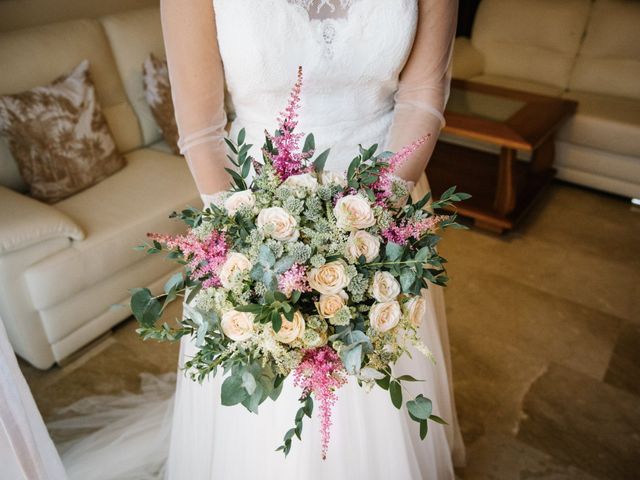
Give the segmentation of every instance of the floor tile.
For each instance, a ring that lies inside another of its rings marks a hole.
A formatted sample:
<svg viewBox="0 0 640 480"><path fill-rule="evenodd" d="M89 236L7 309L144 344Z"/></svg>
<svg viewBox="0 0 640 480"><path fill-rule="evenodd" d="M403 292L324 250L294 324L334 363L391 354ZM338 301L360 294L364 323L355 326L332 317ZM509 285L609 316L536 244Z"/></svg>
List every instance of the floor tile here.
<svg viewBox="0 0 640 480"><path fill-rule="evenodd" d="M513 281L507 277L491 273L472 267L467 267L453 277L452 284L446 289L446 298L449 311L449 325L453 344L459 344L470 337L477 345L481 338L488 345L484 353L489 356L502 354L501 349L509 352L510 348L523 353L535 363L547 363L553 361L576 369L597 379L602 379L608 366L622 321L618 318Z"/></svg>
<svg viewBox="0 0 640 480"><path fill-rule="evenodd" d="M621 331L617 342L615 346L609 366L604 378L605 382L611 385L627 391L638 396L640 402L640 325L632 324L628 324L623 327Z"/></svg>
<svg viewBox="0 0 640 480"><path fill-rule="evenodd" d="M546 373L535 382L525 398L523 409L524 416L517 438L528 445L548 453L563 463L576 465L590 474L604 478L621 479L637 479L640 456L640 398L627 392L597 381L588 376L559 365L552 364Z"/></svg>
<svg viewBox="0 0 640 480"><path fill-rule="evenodd" d="M595 480L595 478L574 466L563 464L550 455L527 445L508 435L492 434L484 437L468 450L467 465L462 476L466 480L531 480L535 479L554 480Z"/></svg>
<svg viewBox="0 0 640 480"><path fill-rule="evenodd" d="M482 231L450 231L446 235L440 252L451 262L448 269L453 282L458 277L464 283L466 269L473 267L501 276L508 280L526 285L530 287L627 320L631 318L636 286L640 281L640 269L628 263L615 261L609 258L582 252L570 245L560 245L528 237L499 237L483 232Z"/></svg>

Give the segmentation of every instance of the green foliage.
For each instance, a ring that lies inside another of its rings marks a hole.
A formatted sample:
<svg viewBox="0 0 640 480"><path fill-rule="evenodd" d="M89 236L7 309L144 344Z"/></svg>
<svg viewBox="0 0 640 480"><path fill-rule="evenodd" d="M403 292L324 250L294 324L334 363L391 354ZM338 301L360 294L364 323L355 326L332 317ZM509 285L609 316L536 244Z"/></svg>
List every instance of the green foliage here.
<svg viewBox="0 0 640 480"><path fill-rule="evenodd" d="M291 450L292 440L295 435L300 440L302 439L303 419L306 415L310 419L313 412L313 401L311 395L306 395L300 399L301 406L296 413L294 427L286 432L283 440L283 444L276 449L276 451L282 451L286 457Z"/></svg>
<svg viewBox="0 0 640 480"><path fill-rule="evenodd" d="M234 154L235 158L230 155L227 156L236 169L226 168L225 169L232 179L232 190L236 191L247 190L248 186L246 179L248 178L254 159L248 155L249 149L253 146L250 144L245 144L246 133L244 128L239 131L235 144L230 138L224 138L225 142L232 153Z"/></svg>

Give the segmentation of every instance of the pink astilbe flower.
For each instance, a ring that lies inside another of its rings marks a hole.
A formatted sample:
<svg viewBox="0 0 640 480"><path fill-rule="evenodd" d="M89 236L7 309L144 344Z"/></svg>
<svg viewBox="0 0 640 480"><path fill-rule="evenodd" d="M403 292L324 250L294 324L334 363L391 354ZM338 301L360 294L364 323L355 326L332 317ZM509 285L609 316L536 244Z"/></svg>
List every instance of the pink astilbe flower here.
<svg viewBox="0 0 640 480"><path fill-rule="evenodd" d="M148 237L165 245L168 249L177 250L181 253L188 262L188 266L192 271L191 278L198 280L208 276L208 277L203 283L204 288L221 286L220 280L217 273L219 268L225 261L229 247L224 234L216 231L214 231L202 240L198 238L191 232L184 235L175 235L177 236L153 233L147 233Z"/></svg>
<svg viewBox="0 0 640 480"><path fill-rule="evenodd" d="M294 385L303 388L303 395L313 394L318 401L321 418L322 458L326 458L330 438L331 416L331 410L337 400L336 390L347 382L346 377L346 372L338 355L330 346L324 346L316 349L306 350L302 360L294 372Z"/></svg>
<svg viewBox="0 0 640 480"><path fill-rule="evenodd" d="M307 280L305 267L301 264L295 263L291 268L278 276L278 290L285 294L289 298L293 291L310 292L311 290Z"/></svg>
<svg viewBox="0 0 640 480"><path fill-rule="evenodd" d="M300 151L299 142L304 135L303 133L293 133L298 123L298 116L297 111L299 107L300 95L302 84L302 68L298 67L298 78L291 92L288 104L278 119L280 135L271 135L267 132L264 132L277 150L277 154L274 156L265 151L265 155L270 159L278 175L282 181L286 180L290 176L307 172L310 169L305 165L305 161L313 155L313 150L303 153Z"/></svg>
<svg viewBox="0 0 640 480"><path fill-rule="evenodd" d="M393 195L392 188L394 173L400 165L406 161L408 157L424 144L431 135L430 133L415 141L411 144L403 148L397 152L385 162L389 164L380 170L379 176L377 180L372 186L374 192L376 197L376 203L382 204Z"/></svg>
<svg viewBox="0 0 640 480"><path fill-rule="evenodd" d="M428 231L437 227L437 225L447 218L447 216L432 216L415 222L403 220L400 224L393 222L389 227L382 231L382 235L387 241L402 245L406 244L408 240L412 238L417 240Z"/></svg>

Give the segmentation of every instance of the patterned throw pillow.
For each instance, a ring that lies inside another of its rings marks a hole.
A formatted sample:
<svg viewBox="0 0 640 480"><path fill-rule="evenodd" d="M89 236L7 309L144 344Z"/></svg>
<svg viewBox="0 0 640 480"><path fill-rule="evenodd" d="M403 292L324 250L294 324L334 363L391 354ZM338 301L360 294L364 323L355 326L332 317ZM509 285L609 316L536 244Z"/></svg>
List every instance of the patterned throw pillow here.
<svg viewBox="0 0 640 480"><path fill-rule="evenodd" d="M96 97L95 90L90 77L88 60L83 60L70 74L61 76L53 81L50 85L37 87L18 94L0 96L0 132L6 135L10 149L17 163L20 173L34 198L50 203L59 201L95 184L124 167L126 162L123 156L118 152Z"/></svg>
<svg viewBox="0 0 640 480"><path fill-rule="evenodd" d="M175 117L171 94L167 64L166 60L159 59L154 54L150 54L143 64L143 77L145 96L154 117L162 133L164 140L175 154L179 155L179 149L177 145L178 139L178 132Z"/></svg>

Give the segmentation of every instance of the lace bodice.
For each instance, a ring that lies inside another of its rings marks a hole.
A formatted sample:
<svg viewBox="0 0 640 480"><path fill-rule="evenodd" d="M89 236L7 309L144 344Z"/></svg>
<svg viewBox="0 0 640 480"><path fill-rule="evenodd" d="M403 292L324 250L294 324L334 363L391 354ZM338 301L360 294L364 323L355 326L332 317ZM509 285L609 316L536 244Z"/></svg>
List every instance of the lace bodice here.
<svg viewBox="0 0 640 480"><path fill-rule="evenodd" d="M357 151L357 144L381 143L381 147L395 150L430 132L430 139L403 168L401 175L413 180L423 171L444 120L442 115L449 93L451 58L458 2L446 0L162 0L162 20L181 150L186 156L201 193L212 193L226 187L224 131L228 111L235 111L230 134L244 127L258 157L264 129L274 130L277 113L283 108L300 64L305 71L299 131L314 132L318 149L332 147L328 168L341 168ZM228 92L225 111L225 85Z"/></svg>

